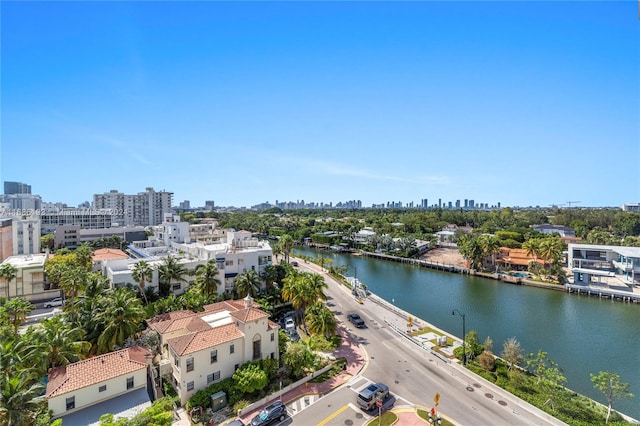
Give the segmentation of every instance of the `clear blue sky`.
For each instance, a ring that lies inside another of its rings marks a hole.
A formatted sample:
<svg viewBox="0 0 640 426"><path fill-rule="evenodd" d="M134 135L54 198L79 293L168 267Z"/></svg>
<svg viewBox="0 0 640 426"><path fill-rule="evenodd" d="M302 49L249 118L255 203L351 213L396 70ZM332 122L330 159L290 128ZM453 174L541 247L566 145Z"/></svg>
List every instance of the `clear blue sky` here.
<svg viewBox="0 0 640 426"><path fill-rule="evenodd" d="M112 189L134 194L149 186L174 192L176 204L186 198L196 207L211 199L218 205L248 206L267 201L335 202L358 199L367 207L373 203L468 199L506 206L551 205L580 200L579 206L617 206L626 202L640 202L640 28L637 2L280 2L1 2L1 138L0 179L26 182L47 201L60 201L75 205Z"/></svg>

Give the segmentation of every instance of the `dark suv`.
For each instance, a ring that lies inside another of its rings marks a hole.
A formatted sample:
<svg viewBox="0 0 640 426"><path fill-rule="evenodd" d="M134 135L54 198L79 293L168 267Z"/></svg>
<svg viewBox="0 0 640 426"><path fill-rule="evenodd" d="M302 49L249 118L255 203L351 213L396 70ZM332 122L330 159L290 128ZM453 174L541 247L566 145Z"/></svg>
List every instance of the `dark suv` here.
<svg viewBox="0 0 640 426"><path fill-rule="evenodd" d="M364 320L356 313L351 313L347 315L349 320L356 328L362 328L366 326Z"/></svg>
<svg viewBox="0 0 640 426"><path fill-rule="evenodd" d="M282 402L277 401L264 408L261 412L254 417L253 418L250 423L251 426L263 426L270 425L277 421L282 422L285 418L287 414L286 407Z"/></svg>

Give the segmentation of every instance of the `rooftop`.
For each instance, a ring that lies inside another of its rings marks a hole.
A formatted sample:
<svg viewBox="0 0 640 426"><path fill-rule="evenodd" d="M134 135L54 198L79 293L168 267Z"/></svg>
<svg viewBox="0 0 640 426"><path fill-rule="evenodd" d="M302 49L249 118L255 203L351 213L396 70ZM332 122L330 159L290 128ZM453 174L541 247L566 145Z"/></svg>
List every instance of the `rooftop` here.
<svg viewBox="0 0 640 426"><path fill-rule="evenodd" d="M44 266L45 260L47 256L46 254L30 254L26 255L20 255L8 256L2 264L8 263L18 269L29 267L35 267Z"/></svg>
<svg viewBox="0 0 640 426"><path fill-rule="evenodd" d="M50 370L46 390L46 397L50 398L64 394L114 378L147 368L146 355L151 356L151 352L145 348L138 346L133 347L97 356L62 367L55 368Z"/></svg>

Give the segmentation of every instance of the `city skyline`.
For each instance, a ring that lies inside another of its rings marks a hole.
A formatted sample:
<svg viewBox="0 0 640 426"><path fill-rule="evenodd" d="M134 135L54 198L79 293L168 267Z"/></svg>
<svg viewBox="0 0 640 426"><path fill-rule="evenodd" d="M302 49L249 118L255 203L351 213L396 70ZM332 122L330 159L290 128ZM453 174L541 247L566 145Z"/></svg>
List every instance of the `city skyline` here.
<svg viewBox="0 0 640 426"><path fill-rule="evenodd" d="M132 195L148 187L174 192L174 206L186 199L196 208L213 199L217 206L249 207L265 202L307 200L328 203L361 200L364 207L393 201L407 203L429 198L429 205L471 198L489 205L542 207L572 203L580 207L615 207L640 200L640 80L640 30L637 25L637 5L631 2L495 3L478 2L338 3L3 2L1 18L2 53L2 123L0 153L0 180L26 182L46 201L76 205L114 189Z"/></svg>

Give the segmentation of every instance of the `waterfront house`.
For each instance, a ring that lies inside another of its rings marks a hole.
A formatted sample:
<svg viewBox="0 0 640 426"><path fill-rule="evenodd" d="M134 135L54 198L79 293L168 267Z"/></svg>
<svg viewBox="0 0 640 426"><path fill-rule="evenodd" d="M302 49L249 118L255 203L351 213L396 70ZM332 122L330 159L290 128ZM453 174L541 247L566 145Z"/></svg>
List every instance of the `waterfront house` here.
<svg viewBox="0 0 640 426"><path fill-rule="evenodd" d="M573 276L574 284L583 284L587 285L594 282L604 282L610 285L615 284L623 284L631 287L640 285L640 247L607 246L603 245L577 244L569 244L568 251L568 264Z"/></svg>

